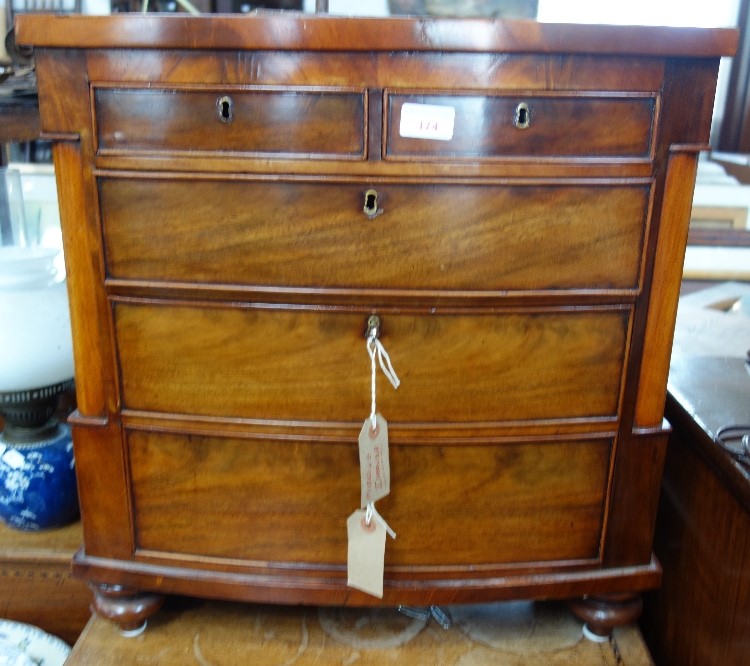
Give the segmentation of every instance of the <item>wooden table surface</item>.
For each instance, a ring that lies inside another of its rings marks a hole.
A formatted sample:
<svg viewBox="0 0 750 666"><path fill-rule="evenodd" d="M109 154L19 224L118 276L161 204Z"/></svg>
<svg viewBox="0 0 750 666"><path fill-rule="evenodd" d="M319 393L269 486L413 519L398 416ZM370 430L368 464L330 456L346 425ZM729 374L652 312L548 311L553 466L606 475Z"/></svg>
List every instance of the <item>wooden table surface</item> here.
<svg viewBox="0 0 750 666"><path fill-rule="evenodd" d="M449 666L513 666L525 664L592 666L652 666L652 662L636 627L616 628L609 642L593 643L582 637L581 625L563 605L522 602L447 608L454 622L446 631L433 620L426 621L409 618L392 609L354 609L269 606L189 600L171 600L171 605L152 618L145 632L136 638L123 638L114 625L96 617L90 621L65 665L99 665L105 663L167 666L261 664L268 666L356 665L367 666L402 664Z"/></svg>
<svg viewBox="0 0 750 666"><path fill-rule="evenodd" d="M672 425L691 432L703 455L717 471L729 491L733 493L742 508L750 514L750 469L725 454L713 441L722 426L750 423L750 371L745 362L750 352L750 283L727 282L715 285L681 298L670 370L667 415Z"/></svg>

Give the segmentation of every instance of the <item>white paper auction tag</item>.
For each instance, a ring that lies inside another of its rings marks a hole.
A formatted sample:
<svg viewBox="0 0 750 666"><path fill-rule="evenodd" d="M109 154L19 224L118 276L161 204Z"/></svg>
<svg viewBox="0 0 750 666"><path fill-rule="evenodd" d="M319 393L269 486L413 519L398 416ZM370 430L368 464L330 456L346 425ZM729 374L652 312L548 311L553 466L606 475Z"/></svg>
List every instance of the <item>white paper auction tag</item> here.
<svg viewBox="0 0 750 666"><path fill-rule="evenodd" d="M368 503L376 501L390 494L390 478L388 432L388 423L378 412L376 416L376 426L373 430L371 418L367 418L364 423L359 436L359 450L361 481L361 507L365 508Z"/></svg>
<svg viewBox="0 0 750 666"><path fill-rule="evenodd" d="M409 103L403 103L401 110L399 132L401 137L450 141L453 137L455 118L455 108L449 106Z"/></svg>
<svg viewBox="0 0 750 666"><path fill-rule="evenodd" d="M382 599L383 595L384 561L386 534L385 526L373 516L368 526L366 519L366 510L357 509L347 520L348 548L347 571L347 585Z"/></svg>

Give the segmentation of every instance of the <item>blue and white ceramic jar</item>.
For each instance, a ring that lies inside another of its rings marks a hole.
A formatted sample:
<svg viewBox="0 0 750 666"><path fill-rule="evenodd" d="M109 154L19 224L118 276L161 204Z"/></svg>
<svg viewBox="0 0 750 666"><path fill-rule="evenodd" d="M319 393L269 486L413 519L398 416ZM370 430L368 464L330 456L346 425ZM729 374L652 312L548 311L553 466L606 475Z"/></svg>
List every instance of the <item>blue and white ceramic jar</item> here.
<svg viewBox="0 0 750 666"><path fill-rule="evenodd" d="M62 526L75 520L78 514L76 479L70 428L57 422L55 415L60 395L73 390L72 341L64 270L60 266L61 253L59 248L37 245L25 222L18 174L0 168L0 246L0 411L4 429L0 437L0 519L15 529L36 530Z"/></svg>
<svg viewBox="0 0 750 666"><path fill-rule="evenodd" d="M59 424L49 438L29 443L10 442L4 434L0 435L0 519L13 528L25 530L38 530L59 527L73 522L79 516L73 448L69 425Z"/></svg>

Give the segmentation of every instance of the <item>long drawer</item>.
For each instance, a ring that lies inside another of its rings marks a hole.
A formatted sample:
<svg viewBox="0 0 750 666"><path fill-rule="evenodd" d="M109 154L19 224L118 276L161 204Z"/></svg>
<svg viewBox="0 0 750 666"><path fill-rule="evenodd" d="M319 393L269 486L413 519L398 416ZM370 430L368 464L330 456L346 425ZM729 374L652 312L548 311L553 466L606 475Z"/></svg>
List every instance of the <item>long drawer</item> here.
<svg viewBox="0 0 750 666"><path fill-rule="evenodd" d="M136 545L141 550L259 562L300 562L342 567L346 560L346 518L359 504L359 467L356 442L327 443L202 437L129 431L127 440L136 522ZM482 565L569 560L597 559L600 549L612 440L607 438L586 440L511 442L500 445L440 446L391 446L392 493L377 505L399 536L386 548L386 565L390 569L406 566L426 569L443 565L464 565L476 569ZM471 511L471 529L467 529L467 511Z"/></svg>
<svg viewBox="0 0 750 666"><path fill-rule="evenodd" d="M114 304L114 320L120 371L123 409L157 412L295 422L361 422L370 411L370 361L365 344L366 313L332 309L194 304L127 301ZM381 312L382 338L403 384L396 391L382 378L378 388L378 406L392 423L457 423L569 419L617 419L631 314L629 307L610 307L446 314Z"/></svg>
<svg viewBox="0 0 750 666"><path fill-rule="evenodd" d="M108 277L124 279L317 288L449 290L482 290L637 289L640 284L644 238L650 206L650 185L641 181L628 184L602 182L575 184L407 184L392 182L323 182L207 179L189 177L102 177L99 188Z"/></svg>

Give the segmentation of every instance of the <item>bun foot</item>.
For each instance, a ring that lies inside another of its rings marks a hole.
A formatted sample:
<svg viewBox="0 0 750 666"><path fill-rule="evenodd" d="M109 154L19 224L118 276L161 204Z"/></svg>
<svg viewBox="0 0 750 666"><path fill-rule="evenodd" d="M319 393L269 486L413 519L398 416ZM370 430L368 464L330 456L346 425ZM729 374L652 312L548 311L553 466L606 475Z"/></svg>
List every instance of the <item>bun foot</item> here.
<svg viewBox="0 0 750 666"><path fill-rule="evenodd" d="M94 599L92 605L92 611L118 625L123 636L130 637L139 635L145 630L148 618L159 610L165 601L162 595L141 592L133 589L118 585L90 583L89 587L94 592Z"/></svg>
<svg viewBox="0 0 750 666"><path fill-rule="evenodd" d="M641 614L643 605L641 596L632 594L614 594L610 595L593 596L570 601L569 605L573 614L584 622L583 633L587 639L598 642L607 641L614 627L630 624L637 620Z"/></svg>

